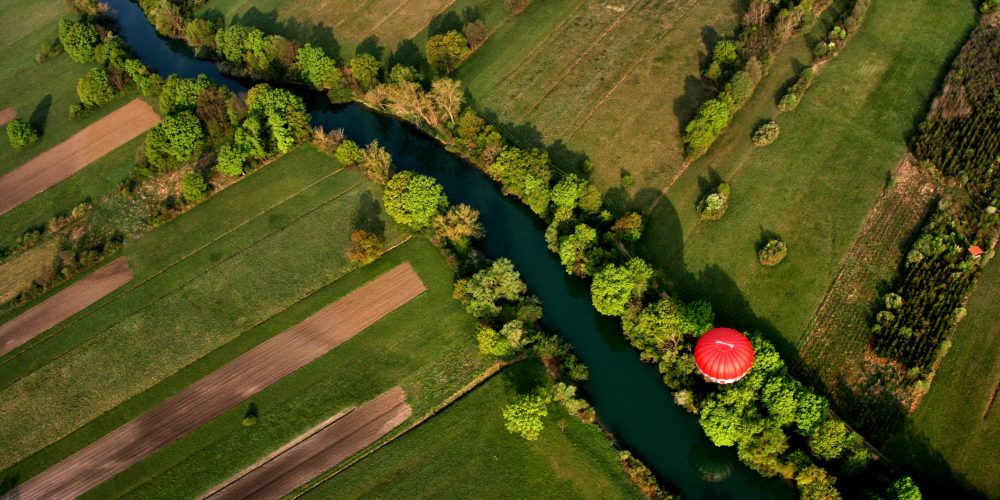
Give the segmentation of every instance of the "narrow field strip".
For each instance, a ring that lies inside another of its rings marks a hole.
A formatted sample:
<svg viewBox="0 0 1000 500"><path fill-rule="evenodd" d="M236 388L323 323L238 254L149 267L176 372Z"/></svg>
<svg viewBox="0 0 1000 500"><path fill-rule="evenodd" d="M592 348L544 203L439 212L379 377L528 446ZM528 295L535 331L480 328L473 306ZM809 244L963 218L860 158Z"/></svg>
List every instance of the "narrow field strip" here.
<svg viewBox="0 0 1000 500"><path fill-rule="evenodd" d="M158 450L326 353L424 292L426 288L410 264L403 263L319 311L295 326L273 337L228 363L164 402L26 482L7 495L13 498L63 498L79 496Z"/></svg>
<svg viewBox="0 0 1000 500"><path fill-rule="evenodd" d="M417 37L421 33L429 27L430 21L440 16L450 9L454 4L456 0L448 0L446 4L441 8L425 23L421 25L414 31L409 34L405 39L411 40ZM488 40L489 33L487 37Z"/></svg>
<svg viewBox="0 0 1000 500"><path fill-rule="evenodd" d="M159 123L161 117L144 101L135 98L127 104L103 117L59 144L37 156L20 167L0 178L0 214L5 213L48 188L70 177L94 161L136 137Z"/></svg>
<svg viewBox="0 0 1000 500"><path fill-rule="evenodd" d="M115 300L121 299L151 281L179 265L238 230L242 228L290 200L343 170L340 168L310 184L304 188L281 199L239 224L188 252L175 261L143 279L116 296ZM71 327L78 322L90 316L114 301L108 301L71 322L45 336L40 340L45 340ZM249 248L272 235L285 229L279 228L257 240L250 243ZM165 294L155 299L154 301L161 300L177 289L182 287L192 280L187 280ZM30 347L0 362L1 367L14 357L28 351ZM357 187L357 183L338 195L322 205L324 205ZM0 389L17 381L15 380L6 385L0 384ZM130 313L134 315L142 309ZM231 258L242 252L236 252Z"/></svg>
<svg viewBox="0 0 1000 500"><path fill-rule="evenodd" d="M52 238L20 254L0 265L0 303L6 302L17 296L21 291L31 286L34 280L52 272L59 250L60 242L59 238Z"/></svg>
<svg viewBox="0 0 1000 500"><path fill-rule="evenodd" d="M16 117L16 109L9 107L4 109L0 110L0 126L6 125L9 122Z"/></svg>
<svg viewBox="0 0 1000 500"><path fill-rule="evenodd" d="M398 3L395 9L394 9L388 13L361 35L362 40L363 39L369 36L385 22L389 19L406 5L411 0L403 0Z"/></svg>
<svg viewBox="0 0 1000 500"><path fill-rule="evenodd" d="M206 496L212 499L279 498L370 445L412 416L412 410L406 401L406 396L402 388L397 386L364 405L322 424L299 437L293 445L280 451L260 464L240 474Z"/></svg>
<svg viewBox="0 0 1000 500"><path fill-rule="evenodd" d="M39 304L0 326L0 356L4 355L41 333L55 326L130 281L134 276L128 265L127 257L120 257Z"/></svg>

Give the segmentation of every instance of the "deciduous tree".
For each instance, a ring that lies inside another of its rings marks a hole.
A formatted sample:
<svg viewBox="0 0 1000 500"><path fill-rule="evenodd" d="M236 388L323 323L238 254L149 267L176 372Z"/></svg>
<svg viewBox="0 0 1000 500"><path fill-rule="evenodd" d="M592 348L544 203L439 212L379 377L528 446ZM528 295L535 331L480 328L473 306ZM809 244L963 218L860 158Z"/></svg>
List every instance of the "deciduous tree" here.
<svg viewBox="0 0 1000 500"><path fill-rule="evenodd" d="M435 217L449 204L441 186L433 178L408 171L404 171L394 175L387 183L384 195L384 203L386 211L395 221L417 231L425 230L431 226Z"/></svg>

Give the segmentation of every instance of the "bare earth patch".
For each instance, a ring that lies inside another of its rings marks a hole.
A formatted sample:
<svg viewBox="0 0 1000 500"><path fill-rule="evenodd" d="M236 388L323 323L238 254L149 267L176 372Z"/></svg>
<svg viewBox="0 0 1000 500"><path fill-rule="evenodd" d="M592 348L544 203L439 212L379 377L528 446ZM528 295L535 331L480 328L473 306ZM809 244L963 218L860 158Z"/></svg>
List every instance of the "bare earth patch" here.
<svg viewBox="0 0 1000 500"><path fill-rule="evenodd" d="M0 215L7 212L25 201L68 178L88 165L159 123L160 117L148 104L140 99L134 99L127 104L105 116L61 143L42 153L10 173L0 177Z"/></svg>
<svg viewBox="0 0 1000 500"><path fill-rule="evenodd" d="M326 353L425 291L423 283L410 265L405 262L319 311L290 329L269 339L203 378L167 400L26 482L10 493L16 498L69 498L79 496L158 450Z"/></svg>
<svg viewBox="0 0 1000 500"><path fill-rule="evenodd" d="M6 108L1 110L0 111L0 126L6 125L9 122L16 117L16 108Z"/></svg>
<svg viewBox="0 0 1000 500"><path fill-rule="evenodd" d="M38 335L53 327L94 303L131 280L134 276L125 257L121 257L73 284L4 324L0 325L0 356L4 355Z"/></svg>
<svg viewBox="0 0 1000 500"><path fill-rule="evenodd" d="M241 473L215 489L207 497L213 499L279 498L368 446L403 422L412 415L412 410L406 402L405 392L399 387L395 387L362 406L335 417L302 435L292 443L248 470Z"/></svg>

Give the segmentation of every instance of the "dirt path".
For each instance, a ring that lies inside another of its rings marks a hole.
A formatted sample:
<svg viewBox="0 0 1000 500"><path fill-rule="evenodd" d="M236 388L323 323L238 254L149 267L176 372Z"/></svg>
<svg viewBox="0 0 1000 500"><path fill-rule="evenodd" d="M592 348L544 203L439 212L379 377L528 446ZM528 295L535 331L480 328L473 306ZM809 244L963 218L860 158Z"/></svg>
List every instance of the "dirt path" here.
<svg viewBox="0 0 1000 500"><path fill-rule="evenodd" d="M362 406L301 436L297 442L267 459L262 463L238 475L207 496L212 499L279 498L371 444L399 425L412 415L412 410L406 402L405 394L400 387L395 387Z"/></svg>
<svg viewBox="0 0 1000 500"><path fill-rule="evenodd" d="M40 154L20 167L0 178L0 214L5 213L52 186L68 178L91 163L148 130L160 121L159 115L145 102L139 99L134 100L105 116L61 143Z"/></svg>
<svg viewBox="0 0 1000 500"><path fill-rule="evenodd" d="M127 257L120 257L33 307L0 326L0 356L4 355L38 335L62 322L130 281L134 276L128 265Z"/></svg>
<svg viewBox="0 0 1000 500"><path fill-rule="evenodd" d="M250 397L344 342L423 292L425 288L419 277L408 263L403 263L324 308L290 329L269 339L203 378L167 400L26 482L2 498L64 498L77 497Z"/></svg>
<svg viewBox="0 0 1000 500"><path fill-rule="evenodd" d="M16 109L12 108L7 108L0 110L0 126L6 125L9 122L16 117Z"/></svg>

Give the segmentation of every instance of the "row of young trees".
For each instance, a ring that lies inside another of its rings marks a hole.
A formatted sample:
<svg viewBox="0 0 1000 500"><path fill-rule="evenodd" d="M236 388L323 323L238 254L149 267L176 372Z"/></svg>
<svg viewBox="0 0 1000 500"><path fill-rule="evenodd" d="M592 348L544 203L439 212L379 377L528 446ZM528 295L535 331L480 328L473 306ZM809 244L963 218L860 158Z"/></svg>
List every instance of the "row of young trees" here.
<svg viewBox="0 0 1000 500"><path fill-rule="evenodd" d="M966 314L964 305L981 268L992 256L991 249L1000 233L1000 182L995 172L1000 165L1000 102L996 97L1000 91L1000 28L996 21L1000 15L988 9L955 60L941 90L912 144L912 150L922 166L957 183L962 189L963 195L944 198L907 255L904 269L873 319L872 334L876 353L920 372L917 382L924 391L939 360L947 353L955 327ZM986 250L986 255L976 256L970 250L974 245Z"/></svg>
<svg viewBox="0 0 1000 500"><path fill-rule="evenodd" d="M682 138L687 156L692 159L704 154L730 122L734 113L743 106L766 73L774 54L797 33L804 31L814 23L817 16L831 4L833 0L804 0L788 2L786 6L777 0L752 0L748 6L735 39L722 39L712 49L712 59L703 76L722 87L720 93L700 105L695 117L687 124Z"/></svg>
<svg viewBox="0 0 1000 500"><path fill-rule="evenodd" d="M707 302L684 303L675 298L662 298L651 291L653 269L641 259L625 257L628 245L642 236L644 223L641 215L630 213L616 219L603 205L600 190L573 174L558 178L545 151L506 145L502 135L465 104L459 83L442 78L427 86L414 77L412 69L400 65L383 72L376 64L359 81L358 68L351 64L352 89L368 105L411 121L443 142L449 150L468 159L501 185L504 192L520 199L549 224L545 238L571 274L592 278L591 291L594 307L603 314L621 317L625 333L647 361L657 363L680 404L701 415L702 428L720 446L737 446L743 460L765 475L779 475L796 480L804 497L827 498L837 495L830 467L849 473L864 467L868 456L860 438L826 411L826 401L790 377L772 345L757 336L755 340L759 358L746 381L724 387L706 383L697 374L691 354L696 337L711 327L713 315ZM501 259L457 282L455 295L482 324L477 336L482 353L507 359L528 353L558 361L568 380L584 380L587 369L572 357L565 342L541 332L536 325L542 311L509 261ZM442 189L433 179L410 172L390 173L378 168L368 174L385 182L385 211L398 222L418 232L431 233L449 224L434 224L451 213ZM528 437L534 435L547 396L540 394L509 412L512 430ZM344 140L336 149L336 155L367 164L362 147ZM592 418L592 410L580 400L567 405L583 418ZM563 394L554 400L575 400Z"/></svg>

